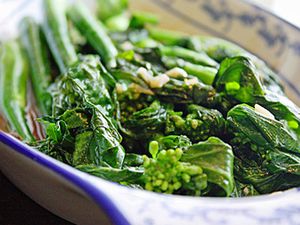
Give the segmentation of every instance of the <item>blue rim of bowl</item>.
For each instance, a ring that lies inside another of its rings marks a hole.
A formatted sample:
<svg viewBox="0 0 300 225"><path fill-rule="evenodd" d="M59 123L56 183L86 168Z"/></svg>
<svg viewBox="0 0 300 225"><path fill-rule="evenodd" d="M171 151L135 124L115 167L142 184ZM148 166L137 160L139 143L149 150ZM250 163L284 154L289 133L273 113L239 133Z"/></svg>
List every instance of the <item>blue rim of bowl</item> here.
<svg viewBox="0 0 300 225"><path fill-rule="evenodd" d="M96 202L98 206L102 208L113 224L118 225L130 225L129 221L125 217L122 213L107 195L99 189L94 186L71 171L67 170L54 162L49 160L42 155L37 153L29 146L14 138L8 134L0 130L0 141L13 149L19 153L27 157L41 165L44 166L78 187L81 189Z"/></svg>

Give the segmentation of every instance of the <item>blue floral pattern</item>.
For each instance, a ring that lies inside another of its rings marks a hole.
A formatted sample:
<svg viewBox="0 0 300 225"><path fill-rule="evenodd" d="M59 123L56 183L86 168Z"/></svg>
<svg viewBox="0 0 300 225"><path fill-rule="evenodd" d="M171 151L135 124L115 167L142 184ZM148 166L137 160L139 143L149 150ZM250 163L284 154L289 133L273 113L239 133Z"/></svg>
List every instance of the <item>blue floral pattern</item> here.
<svg viewBox="0 0 300 225"><path fill-rule="evenodd" d="M229 1L221 0L216 1L202 0L187 0L192 3L199 8L199 13L205 13L217 24L225 24L221 34L219 30L215 30L210 27L206 27L205 24L200 21L195 21L193 17L188 14L176 10L173 6L178 0L153 0L167 11L181 18L190 23L194 24L202 29L209 30L212 34L216 34L221 37L224 37L224 34L229 33L232 26L233 22L239 22L243 26L249 27L254 30L260 37L263 42L270 48L278 46L278 49L276 53L279 57L284 52L285 48L289 48L293 50L296 55L300 56L300 37L298 41L291 40L287 34L285 27L286 25L280 21L275 24L270 23L270 18L266 16L262 9L257 7L253 5L251 11L242 11L238 10L234 11L233 9L229 7ZM294 28L297 30L299 28Z"/></svg>
<svg viewBox="0 0 300 225"><path fill-rule="evenodd" d="M224 27L224 32L229 32L233 21L239 21L242 25L252 27L257 27L256 32L269 47L273 47L279 45L277 53L279 55L283 53L284 48L288 47L293 49L298 56L300 56L299 45L300 47L300 41L294 42L291 41L285 31L284 26L280 23L275 24L271 28L268 18L262 14L261 9L255 7L255 10L251 11L251 13L243 11L233 11L229 9L225 1L219 0L218 4L213 5L211 1L206 1L201 4L201 8L216 22L219 22L225 20L227 23L226 27Z"/></svg>
<svg viewBox="0 0 300 225"><path fill-rule="evenodd" d="M202 34L207 34L225 39L235 43L246 49L265 61L267 65L275 71L281 78L286 86L289 90L289 96L298 104L300 104L300 79L298 73L299 69L300 45L300 28L288 23L264 10L254 5L248 4L244 1L230 0L152 0L151 2L161 9L167 14L181 23L189 25L188 31L192 31ZM167 26L173 26L173 23L167 23ZM186 4L187 9L183 8Z"/></svg>
<svg viewBox="0 0 300 225"><path fill-rule="evenodd" d="M131 224L142 225L194 225L198 224L205 225L237 225L241 224L246 225L300 225L300 216L299 189L295 189L282 194L262 196L255 199L249 199L237 202L233 199L208 199L202 198L198 199L194 198L170 197L171 196L152 194L138 191L134 195L131 190L124 188L123 191L119 191L113 198L127 217Z"/></svg>

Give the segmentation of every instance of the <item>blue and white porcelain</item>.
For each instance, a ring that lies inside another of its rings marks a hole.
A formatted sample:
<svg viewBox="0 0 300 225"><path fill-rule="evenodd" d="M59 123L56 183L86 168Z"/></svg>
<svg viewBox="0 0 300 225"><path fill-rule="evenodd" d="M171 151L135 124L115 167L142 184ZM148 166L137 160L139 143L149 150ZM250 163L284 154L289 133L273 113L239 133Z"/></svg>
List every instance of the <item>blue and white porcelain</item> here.
<svg viewBox="0 0 300 225"><path fill-rule="evenodd" d="M99 224L132 225L227 225L300 225L300 188L296 188L286 191L260 196L235 199L223 198L191 197L159 194L141 190L132 189L88 175L47 156L28 146L4 132L0 131L0 169L12 182L35 201L52 212L76 224L93 225ZM300 104L300 77L298 73L300 69L300 29L264 10L245 1L233 0L142 0L132 1L131 8L146 10L158 14L161 19L161 26L171 29L196 34L212 35L235 42L261 58L281 76L287 88L288 93L293 100ZM0 1L0 39L7 38L17 32L16 24L21 17L29 14L39 17L39 0L26 1L18 0ZM10 10L5 11L3 6Z"/></svg>

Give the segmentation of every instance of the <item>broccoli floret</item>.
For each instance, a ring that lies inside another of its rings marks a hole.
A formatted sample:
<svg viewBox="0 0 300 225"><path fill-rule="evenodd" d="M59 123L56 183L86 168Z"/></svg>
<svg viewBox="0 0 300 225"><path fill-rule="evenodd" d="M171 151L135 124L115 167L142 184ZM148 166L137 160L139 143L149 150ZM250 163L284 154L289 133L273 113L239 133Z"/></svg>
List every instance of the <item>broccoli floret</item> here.
<svg viewBox="0 0 300 225"><path fill-rule="evenodd" d="M181 194L186 194L200 196L202 191L207 187L207 176L203 172L202 168L196 165L191 164L186 162L181 162L180 160L183 153L182 149L178 148L175 149L163 150L159 152L154 149L159 146L153 143L157 141L152 141L150 144L150 153L152 154L152 158L147 157L149 156L144 156L144 172L143 179L145 183L145 189L151 191L170 194L174 193Z"/></svg>
<svg viewBox="0 0 300 225"><path fill-rule="evenodd" d="M155 139L158 143L159 145L159 149L163 150L164 149L169 149L180 148L183 150L187 149L188 147L192 145L191 141L190 140L187 136L183 135L176 135L160 136L158 134L156 138L155 136Z"/></svg>
<svg viewBox="0 0 300 225"><path fill-rule="evenodd" d="M169 110L168 113L165 131L166 134L185 135L193 142L197 142L205 140L211 136L223 136L225 128L225 120L220 112L214 109L210 109L197 105L192 104L187 107L187 115L185 115L181 112L176 112Z"/></svg>

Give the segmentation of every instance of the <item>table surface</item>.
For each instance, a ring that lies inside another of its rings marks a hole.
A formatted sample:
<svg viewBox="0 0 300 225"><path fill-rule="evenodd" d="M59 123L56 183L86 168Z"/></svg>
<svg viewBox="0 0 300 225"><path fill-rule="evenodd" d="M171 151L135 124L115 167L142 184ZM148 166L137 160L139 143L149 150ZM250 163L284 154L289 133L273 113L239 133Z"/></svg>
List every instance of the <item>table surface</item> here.
<svg viewBox="0 0 300 225"><path fill-rule="evenodd" d="M56 216L35 203L28 197L20 191L11 183L7 179L0 171L0 224L7 225L72 225L71 223L64 220ZM290 0L251 0L257 4L269 9L289 21L300 27L300 15L297 10L300 6L300 1Z"/></svg>
<svg viewBox="0 0 300 225"><path fill-rule="evenodd" d="M0 172L0 224L3 225L72 225L72 223L66 221L56 216L40 206L34 202L28 197L20 191Z"/></svg>

